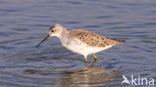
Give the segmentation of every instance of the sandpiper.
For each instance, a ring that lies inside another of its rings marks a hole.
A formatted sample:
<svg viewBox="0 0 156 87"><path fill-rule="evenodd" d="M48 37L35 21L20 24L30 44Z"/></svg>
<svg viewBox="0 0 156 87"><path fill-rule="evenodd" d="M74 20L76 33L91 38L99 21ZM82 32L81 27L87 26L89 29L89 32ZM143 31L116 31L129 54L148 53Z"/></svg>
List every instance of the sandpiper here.
<svg viewBox="0 0 156 87"><path fill-rule="evenodd" d="M113 46L124 42L124 40L118 40L106 37L103 36L87 30L79 29L73 29L69 31L66 28L59 24L54 24L50 27L49 32L49 33L36 47L40 46L41 44L42 43L50 37L51 37L55 36L59 38L63 46L72 51L73 52L83 55L85 59L85 63L87 67L87 56L91 54L94 58L94 61L92 62L97 62L95 61L99 58L97 57L96 57L95 53L105 50Z"/></svg>

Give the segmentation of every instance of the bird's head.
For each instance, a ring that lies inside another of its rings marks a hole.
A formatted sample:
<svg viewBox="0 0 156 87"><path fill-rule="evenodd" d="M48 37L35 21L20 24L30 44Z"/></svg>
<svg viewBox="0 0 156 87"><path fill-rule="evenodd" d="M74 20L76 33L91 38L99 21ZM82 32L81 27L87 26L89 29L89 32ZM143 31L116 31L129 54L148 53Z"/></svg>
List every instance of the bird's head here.
<svg viewBox="0 0 156 87"><path fill-rule="evenodd" d="M53 24L49 29L49 31L48 35L35 47L38 47L45 41L49 38L53 36L60 37L61 35L65 30L65 29L62 25L58 24Z"/></svg>
<svg viewBox="0 0 156 87"><path fill-rule="evenodd" d="M49 34L48 34L51 38L53 36L60 37L60 36L64 30L65 29L62 25L58 24L53 24L49 29Z"/></svg>

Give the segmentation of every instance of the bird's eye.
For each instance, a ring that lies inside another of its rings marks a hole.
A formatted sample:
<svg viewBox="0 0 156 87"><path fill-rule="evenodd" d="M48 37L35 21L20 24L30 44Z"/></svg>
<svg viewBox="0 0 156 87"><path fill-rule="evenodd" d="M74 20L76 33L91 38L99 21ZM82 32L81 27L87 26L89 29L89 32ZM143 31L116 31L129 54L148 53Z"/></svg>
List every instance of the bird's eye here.
<svg viewBox="0 0 156 87"><path fill-rule="evenodd" d="M54 30L51 30L51 32L54 32Z"/></svg>

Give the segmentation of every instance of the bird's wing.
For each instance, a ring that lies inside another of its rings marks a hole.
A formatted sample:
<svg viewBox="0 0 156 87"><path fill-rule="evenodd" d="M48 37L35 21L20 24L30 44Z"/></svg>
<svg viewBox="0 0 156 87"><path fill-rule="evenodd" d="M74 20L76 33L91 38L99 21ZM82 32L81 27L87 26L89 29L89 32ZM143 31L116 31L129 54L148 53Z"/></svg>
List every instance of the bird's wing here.
<svg viewBox="0 0 156 87"><path fill-rule="evenodd" d="M113 39L106 37L103 36L90 31L79 29L74 29L70 31L70 33L71 37L79 39L90 46L101 47L105 47L105 46L118 44L120 41L118 40Z"/></svg>

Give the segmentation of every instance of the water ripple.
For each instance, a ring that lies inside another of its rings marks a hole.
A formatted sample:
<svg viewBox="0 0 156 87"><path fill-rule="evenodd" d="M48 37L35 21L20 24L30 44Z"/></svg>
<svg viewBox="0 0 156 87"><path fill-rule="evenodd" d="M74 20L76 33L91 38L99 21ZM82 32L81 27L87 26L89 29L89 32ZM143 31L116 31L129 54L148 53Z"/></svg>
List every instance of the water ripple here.
<svg viewBox="0 0 156 87"><path fill-rule="evenodd" d="M32 0L23 0L17 1L7 0L3 1L1 0L0 3L0 67L0 85L4 87L71 87L88 87L92 86L101 87L105 86L114 87L120 87L121 79L122 81L121 75L131 76L133 73L135 76L139 75L142 77L155 78L156 67L155 66L156 34L155 28L156 24L155 22L156 18L156 4L154 1L146 0L139 1L133 0L126 1L122 0L115 1L111 0L82 0L76 1L70 0L66 1L56 0L38 0L37 2ZM44 37L48 32L49 27L55 23L60 23L68 29L76 28L80 28L92 31L108 37L122 39L126 41L125 43L115 46L108 50L97 53L99 59L96 63L92 64L93 57L89 55L88 60L89 67L85 67L85 60L83 56L73 53L62 46L57 38L52 38L46 41L43 45L38 48L35 47L37 43L44 38Z"/></svg>

